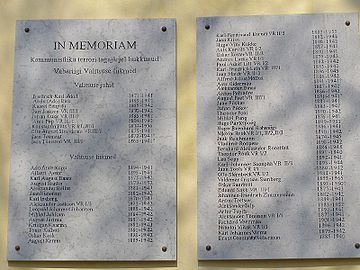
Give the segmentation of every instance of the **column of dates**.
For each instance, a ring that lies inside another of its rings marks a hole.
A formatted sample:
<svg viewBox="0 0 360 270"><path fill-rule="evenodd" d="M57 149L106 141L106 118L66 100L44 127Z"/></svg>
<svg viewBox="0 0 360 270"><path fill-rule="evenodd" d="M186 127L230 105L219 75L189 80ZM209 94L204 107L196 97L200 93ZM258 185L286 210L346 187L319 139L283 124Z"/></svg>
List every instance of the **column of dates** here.
<svg viewBox="0 0 360 270"><path fill-rule="evenodd" d="M317 183L318 203L318 227L320 239L334 239L345 238L344 199L343 158L342 133L341 122L341 101L339 67L338 44L338 36L336 30L312 30L313 51L315 110L316 140Z"/></svg>
<svg viewBox="0 0 360 270"><path fill-rule="evenodd" d="M129 165L128 168L128 242L153 242L153 198L152 194L153 188L153 180L152 176L153 174L152 165Z"/></svg>
<svg viewBox="0 0 360 270"><path fill-rule="evenodd" d="M128 143L154 143L155 139L153 127L153 116L154 118L153 109L153 93L129 93L129 111L128 134Z"/></svg>

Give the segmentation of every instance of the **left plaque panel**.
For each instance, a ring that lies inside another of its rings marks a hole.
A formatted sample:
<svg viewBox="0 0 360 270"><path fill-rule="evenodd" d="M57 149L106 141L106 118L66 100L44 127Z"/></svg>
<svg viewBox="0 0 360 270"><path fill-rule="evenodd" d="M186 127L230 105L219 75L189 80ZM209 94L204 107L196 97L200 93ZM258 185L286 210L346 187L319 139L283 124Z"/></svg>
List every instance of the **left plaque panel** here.
<svg viewBox="0 0 360 270"><path fill-rule="evenodd" d="M8 260L176 260L176 128L175 19L134 19L129 20L69 20L17 21L15 58L11 166L9 204L8 245Z"/></svg>

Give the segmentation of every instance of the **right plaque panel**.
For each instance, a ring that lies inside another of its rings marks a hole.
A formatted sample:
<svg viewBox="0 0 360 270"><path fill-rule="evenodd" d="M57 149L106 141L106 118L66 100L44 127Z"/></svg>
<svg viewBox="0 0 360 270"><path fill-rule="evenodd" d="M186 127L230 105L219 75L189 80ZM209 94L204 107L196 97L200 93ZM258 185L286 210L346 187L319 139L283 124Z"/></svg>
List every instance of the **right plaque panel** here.
<svg viewBox="0 0 360 270"><path fill-rule="evenodd" d="M330 14L197 18L197 88L198 122L198 255L201 260L232 259L319 258L360 257L359 215L360 203L360 109L358 21L357 14Z"/></svg>

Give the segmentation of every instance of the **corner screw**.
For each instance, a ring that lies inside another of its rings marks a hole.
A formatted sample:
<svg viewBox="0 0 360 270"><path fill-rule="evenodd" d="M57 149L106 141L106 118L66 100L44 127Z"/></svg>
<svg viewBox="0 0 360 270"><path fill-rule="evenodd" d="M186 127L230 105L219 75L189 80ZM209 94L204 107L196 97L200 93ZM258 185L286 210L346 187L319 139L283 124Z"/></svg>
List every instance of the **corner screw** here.
<svg viewBox="0 0 360 270"><path fill-rule="evenodd" d="M360 248L360 243L355 243L354 246L357 250L358 249Z"/></svg>
<svg viewBox="0 0 360 270"><path fill-rule="evenodd" d="M211 246L209 245L207 245L206 248L207 251L210 251L211 250Z"/></svg>
<svg viewBox="0 0 360 270"><path fill-rule="evenodd" d="M166 252L167 251L167 247L165 246L163 246L162 249L163 252Z"/></svg>
<svg viewBox="0 0 360 270"><path fill-rule="evenodd" d="M168 31L167 30L167 27L165 26L164 26L160 29L164 32Z"/></svg>
<svg viewBox="0 0 360 270"><path fill-rule="evenodd" d="M15 248L16 251L20 251L20 246L18 245L16 245Z"/></svg>
<svg viewBox="0 0 360 270"><path fill-rule="evenodd" d="M27 33L31 32L30 31L30 28L26 28L23 30Z"/></svg>
<svg viewBox="0 0 360 270"><path fill-rule="evenodd" d="M208 23L206 26L205 24L205 29L208 30L210 29L210 25Z"/></svg>
<svg viewBox="0 0 360 270"><path fill-rule="evenodd" d="M350 26L350 21L346 21L345 24L346 26Z"/></svg>

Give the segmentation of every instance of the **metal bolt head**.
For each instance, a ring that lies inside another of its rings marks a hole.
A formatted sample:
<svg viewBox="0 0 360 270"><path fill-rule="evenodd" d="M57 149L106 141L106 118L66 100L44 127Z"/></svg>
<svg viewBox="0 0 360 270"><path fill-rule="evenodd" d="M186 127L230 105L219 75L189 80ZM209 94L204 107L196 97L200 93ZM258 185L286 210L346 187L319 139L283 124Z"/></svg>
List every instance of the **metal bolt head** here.
<svg viewBox="0 0 360 270"><path fill-rule="evenodd" d="M23 30L27 33L31 32L30 31L30 27L29 29L28 27Z"/></svg>
<svg viewBox="0 0 360 270"><path fill-rule="evenodd" d="M355 243L354 246L357 250L358 249L360 248L360 243Z"/></svg>
<svg viewBox="0 0 360 270"><path fill-rule="evenodd" d="M208 30L210 29L210 25L208 23L206 26L205 24L205 29Z"/></svg>
<svg viewBox="0 0 360 270"><path fill-rule="evenodd" d="M211 250L211 246L209 245L207 245L206 248L207 251L210 251Z"/></svg>
<svg viewBox="0 0 360 270"><path fill-rule="evenodd" d="M346 21L345 24L346 26L350 26L350 21Z"/></svg>
<svg viewBox="0 0 360 270"><path fill-rule="evenodd" d="M167 247L165 246L163 246L162 249L163 252L166 252L167 251Z"/></svg>
<svg viewBox="0 0 360 270"><path fill-rule="evenodd" d="M167 30L167 27L165 26L164 26L160 29L164 32L168 31Z"/></svg>
<svg viewBox="0 0 360 270"><path fill-rule="evenodd" d="M16 245L15 248L16 251L20 251L20 246L18 245Z"/></svg>

